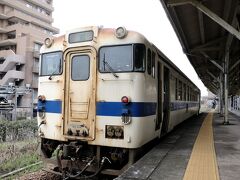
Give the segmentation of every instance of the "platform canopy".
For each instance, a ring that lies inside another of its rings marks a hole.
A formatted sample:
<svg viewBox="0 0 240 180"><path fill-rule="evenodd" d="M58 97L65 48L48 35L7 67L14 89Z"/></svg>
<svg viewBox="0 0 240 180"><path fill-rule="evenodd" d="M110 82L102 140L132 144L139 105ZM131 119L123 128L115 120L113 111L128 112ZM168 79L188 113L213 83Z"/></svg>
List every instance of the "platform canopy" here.
<svg viewBox="0 0 240 180"><path fill-rule="evenodd" d="M160 0L167 15L180 41L184 52L200 78L209 90L216 94L219 92L221 82L227 77L227 82L229 91L229 95L233 95L240 94L240 31L240 0L164 0Z"/></svg>

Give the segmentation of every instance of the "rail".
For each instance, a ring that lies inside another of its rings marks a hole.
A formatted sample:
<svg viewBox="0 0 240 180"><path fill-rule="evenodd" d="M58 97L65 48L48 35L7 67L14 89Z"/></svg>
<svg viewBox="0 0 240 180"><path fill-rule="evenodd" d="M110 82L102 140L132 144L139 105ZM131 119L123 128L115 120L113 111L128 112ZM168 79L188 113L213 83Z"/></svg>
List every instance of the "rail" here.
<svg viewBox="0 0 240 180"><path fill-rule="evenodd" d="M32 167L43 163L44 162L40 161L36 163L34 163L32 164L24 167L10 172L2 175L1 174L0 179L6 178L10 176L14 175L24 170L28 169Z"/></svg>

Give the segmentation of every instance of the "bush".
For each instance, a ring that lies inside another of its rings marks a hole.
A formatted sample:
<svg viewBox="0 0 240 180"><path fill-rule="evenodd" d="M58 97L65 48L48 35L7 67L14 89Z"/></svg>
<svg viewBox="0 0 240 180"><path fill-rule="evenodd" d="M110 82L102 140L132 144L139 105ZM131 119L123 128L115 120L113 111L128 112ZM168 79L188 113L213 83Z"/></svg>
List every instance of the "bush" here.
<svg viewBox="0 0 240 180"><path fill-rule="evenodd" d="M21 140L27 139L31 137L34 137L36 133L38 128L37 125L37 121L35 120L20 120L14 121L0 120L0 142L10 141Z"/></svg>

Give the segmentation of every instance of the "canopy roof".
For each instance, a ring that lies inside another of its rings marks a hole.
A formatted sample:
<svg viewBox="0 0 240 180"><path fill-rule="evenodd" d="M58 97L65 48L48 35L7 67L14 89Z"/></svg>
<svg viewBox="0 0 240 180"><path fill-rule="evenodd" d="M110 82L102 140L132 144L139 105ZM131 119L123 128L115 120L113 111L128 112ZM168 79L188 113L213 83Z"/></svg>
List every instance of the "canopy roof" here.
<svg viewBox="0 0 240 180"><path fill-rule="evenodd" d="M208 89L212 92L216 94L221 85L219 83L223 76L219 75L225 73L229 73L228 79L229 91L230 95L240 94L240 31L239 33L240 25L240 0L205 0L201 1L195 0L160 0L175 31L180 41L184 52L200 78Z"/></svg>

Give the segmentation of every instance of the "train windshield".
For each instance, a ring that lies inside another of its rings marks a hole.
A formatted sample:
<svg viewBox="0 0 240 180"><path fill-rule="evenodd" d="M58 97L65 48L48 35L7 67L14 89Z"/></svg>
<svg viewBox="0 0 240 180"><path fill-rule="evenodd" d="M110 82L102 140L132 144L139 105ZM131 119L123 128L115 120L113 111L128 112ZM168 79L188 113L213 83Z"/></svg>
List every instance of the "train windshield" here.
<svg viewBox="0 0 240 180"><path fill-rule="evenodd" d="M58 75L62 73L62 52L52 52L50 53L46 53L42 55L41 62L41 68L40 75L43 76L49 76Z"/></svg>
<svg viewBox="0 0 240 180"><path fill-rule="evenodd" d="M137 44L131 45L133 44L129 45L109 46L102 47L99 52L99 68L100 72L133 72L131 71L137 72L141 72L145 71L145 46L142 44Z"/></svg>

